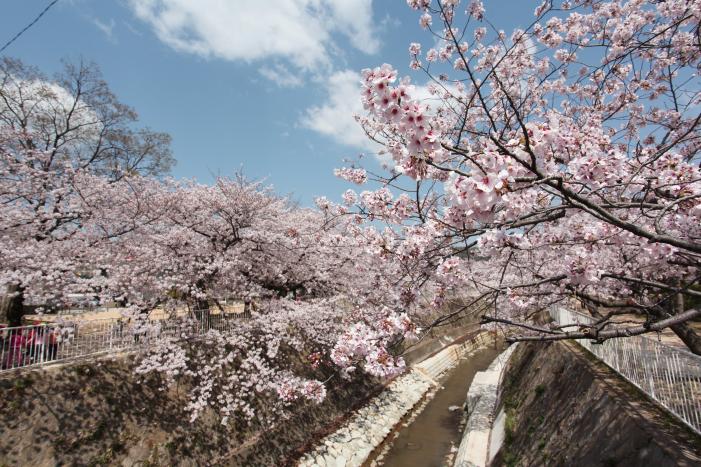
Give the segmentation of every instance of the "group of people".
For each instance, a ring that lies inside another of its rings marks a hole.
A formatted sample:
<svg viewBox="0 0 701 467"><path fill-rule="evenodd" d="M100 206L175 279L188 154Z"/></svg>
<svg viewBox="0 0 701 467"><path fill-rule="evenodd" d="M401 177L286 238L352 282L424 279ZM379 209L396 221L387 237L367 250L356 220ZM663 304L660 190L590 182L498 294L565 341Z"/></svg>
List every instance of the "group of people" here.
<svg viewBox="0 0 701 467"><path fill-rule="evenodd" d="M35 321L31 327L15 328L6 328L5 325L0 325L0 354L2 358L0 363L3 370L25 366L35 363L53 360L57 358L59 341L56 328Z"/></svg>

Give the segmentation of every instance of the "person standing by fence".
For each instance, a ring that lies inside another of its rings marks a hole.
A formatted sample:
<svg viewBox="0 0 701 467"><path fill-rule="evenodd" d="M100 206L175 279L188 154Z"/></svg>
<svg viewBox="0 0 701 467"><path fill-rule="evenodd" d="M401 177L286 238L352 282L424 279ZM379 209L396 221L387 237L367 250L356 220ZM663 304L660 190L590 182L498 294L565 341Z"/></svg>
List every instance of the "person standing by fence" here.
<svg viewBox="0 0 701 467"><path fill-rule="evenodd" d="M46 329L45 342L45 361L51 361L56 359L58 354L58 341L55 328L51 327L51 328Z"/></svg>
<svg viewBox="0 0 701 467"><path fill-rule="evenodd" d="M39 321L34 321L31 328L29 329L25 346L26 352L31 363L37 363L41 362L44 354L45 325Z"/></svg>
<svg viewBox="0 0 701 467"><path fill-rule="evenodd" d="M113 329L113 335L114 341L113 345L117 347L122 347L123 343L124 329L124 322L122 318L118 318Z"/></svg>
<svg viewBox="0 0 701 467"><path fill-rule="evenodd" d="M29 360L25 352L25 347L27 340L22 329L13 329L11 328L8 330L9 336L6 341L6 349L2 364L3 369L15 368L27 365Z"/></svg>

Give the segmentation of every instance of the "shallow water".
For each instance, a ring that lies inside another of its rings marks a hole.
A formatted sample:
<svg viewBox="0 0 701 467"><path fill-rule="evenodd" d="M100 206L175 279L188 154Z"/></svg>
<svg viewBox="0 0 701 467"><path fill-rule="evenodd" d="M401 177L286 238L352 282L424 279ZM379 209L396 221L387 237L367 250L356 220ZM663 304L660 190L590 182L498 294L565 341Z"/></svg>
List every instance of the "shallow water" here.
<svg viewBox="0 0 701 467"><path fill-rule="evenodd" d="M392 467L439 467L443 466L452 446L459 447L461 434L459 426L462 414L462 405L465 401L467 392L474 376L478 372L486 369L499 352L493 349L483 349L464 359L441 379L443 389L439 389L423 410L409 426L402 428L389 451L381 460L381 465ZM457 410L448 410L452 406L459 406Z"/></svg>

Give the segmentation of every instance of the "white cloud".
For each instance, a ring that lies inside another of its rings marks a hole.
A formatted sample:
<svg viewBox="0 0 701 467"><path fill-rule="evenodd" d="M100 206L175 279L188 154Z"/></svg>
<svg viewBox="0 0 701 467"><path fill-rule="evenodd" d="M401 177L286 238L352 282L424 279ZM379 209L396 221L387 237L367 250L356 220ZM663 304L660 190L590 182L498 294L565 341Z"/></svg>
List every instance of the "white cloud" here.
<svg viewBox="0 0 701 467"><path fill-rule="evenodd" d="M303 83L302 78L292 72L284 65L280 63L276 63L272 66L268 66L266 65L259 68L259 73L266 78L272 81L281 87L288 88L300 87Z"/></svg>
<svg viewBox="0 0 701 467"><path fill-rule="evenodd" d="M141 37L143 36L142 32L137 29L130 23L126 21L123 22L123 23L130 32L137 36Z"/></svg>
<svg viewBox="0 0 701 467"><path fill-rule="evenodd" d="M350 70L334 72L326 82L327 100L323 105L311 107L307 109L301 121L301 125L332 138L338 142L362 150L374 151L378 150L378 145L369 139L358 122L354 120L354 115L364 113L361 101L361 95L360 74Z"/></svg>
<svg viewBox="0 0 701 467"><path fill-rule="evenodd" d="M115 41L114 30L116 24L114 19L110 19L109 23L104 22L97 18L92 18L91 21L100 31L104 33L108 40L113 42Z"/></svg>
<svg viewBox="0 0 701 467"><path fill-rule="evenodd" d="M380 21L380 25L383 29L391 27L392 28L397 28L401 26L402 24L401 20L393 16L389 15L389 13L386 13L384 18Z"/></svg>
<svg viewBox="0 0 701 467"><path fill-rule="evenodd" d="M366 53L377 53L380 44L375 35L372 19L372 0L269 0L265 1L199 0L127 0L136 16L150 25L159 39L177 51L191 53L205 57L251 62L266 59L283 60L296 69L308 72L322 67L329 68L334 51L338 48L336 41L338 35L345 36L355 48Z"/></svg>
<svg viewBox="0 0 701 467"><path fill-rule="evenodd" d="M349 37L353 46L362 51L369 54L373 54L379 51L380 44L378 39L374 35L372 19L372 0L321 0L321 3L328 3L331 10L331 15L335 24L336 28Z"/></svg>

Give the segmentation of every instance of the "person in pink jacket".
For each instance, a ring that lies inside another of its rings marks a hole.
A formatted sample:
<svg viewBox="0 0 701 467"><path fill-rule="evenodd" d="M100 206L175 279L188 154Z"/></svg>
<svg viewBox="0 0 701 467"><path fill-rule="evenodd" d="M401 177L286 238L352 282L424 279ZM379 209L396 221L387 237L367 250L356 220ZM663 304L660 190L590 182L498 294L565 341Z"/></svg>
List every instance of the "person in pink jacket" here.
<svg viewBox="0 0 701 467"><path fill-rule="evenodd" d="M29 363L29 359L25 352L25 348L28 339L20 329L11 329L6 352L2 364L3 368L15 368L27 365Z"/></svg>

